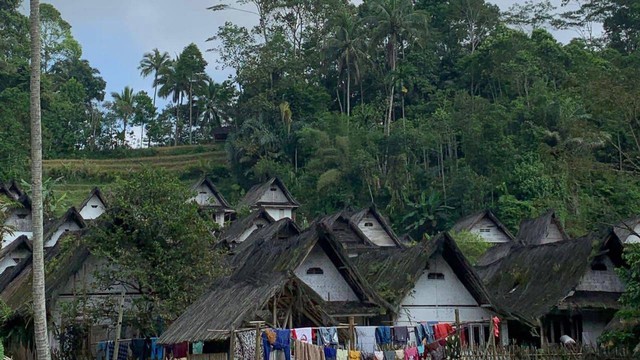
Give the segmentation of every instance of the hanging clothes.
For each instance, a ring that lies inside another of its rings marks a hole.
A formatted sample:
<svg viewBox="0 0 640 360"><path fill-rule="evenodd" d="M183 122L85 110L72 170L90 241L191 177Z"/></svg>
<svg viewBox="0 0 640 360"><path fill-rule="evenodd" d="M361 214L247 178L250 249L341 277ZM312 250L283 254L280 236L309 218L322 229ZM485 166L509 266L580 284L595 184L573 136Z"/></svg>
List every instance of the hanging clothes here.
<svg viewBox="0 0 640 360"><path fill-rule="evenodd" d="M339 349L338 349L336 353L336 356L337 360L349 360L349 353L347 350Z"/></svg>
<svg viewBox="0 0 640 360"><path fill-rule="evenodd" d="M107 342L102 341L97 344L96 359L97 360L107 360Z"/></svg>
<svg viewBox="0 0 640 360"><path fill-rule="evenodd" d="M164 350L162 346L158 344L157 343L158 338L151 338L151 360L162 360L164 357Z"/></svg>
<svg viewBox="0 0 640 360"><path fill-rule="evenodd" d="M325 357L326 360L337 360L337 349L329 347L324 347L324 351Z"/></svg>
<svg viewBox="0 0 640 360"><path fill-rule="evenodd" d="M287 329L266 329L262 334L263 346L264 359L266 360L270 359L270 355L273 350L283 351L286 360L291 360L291 348L290 344L291 336L291 331ZM266 331L269 330L271 334L276 336L272 344L270 341L270 337Z"/></svg>
<svg viewBox="0 0 640 360"><path fill-rule="evenodd" d="M391 350L389 351L384 351L384 360L395 360L395 351Z"/></svg>
<svg viewBox="0 0 640 360"><path fill-rule="evenodd" d="M445 323L440 323L435 326L435 336L437 341L443 346L446 342L446 337L453 332L453 328L451 324Z"/></svg>
<svg viewBox="0 0 640 360"><path fill-rule="evenodd" d="M353 350L349 351L348 359L351 360L361 360L361 353L360 351L356 351Z"/></svg>
<svg viewBox="0 0 640 360"><path fill-rule="evenodd" d="M419 358L418 350L417 347L410 347L404 350L404 360L418 360Z"/></svg>
<svg viewBox="0 0 640 360"><path fill-rule="evenodd" d="M374 356L375 360L384 360L384 352L382 351L374 351Z"/></svg>
<svg viewBox="0 0 640 360"><path fill-rule="evenodd" d="M173 348L173 357L176 358L186 358L188 354L189 348L189 343L187 342L182 342L184 343L175 344Z"/></svg>
<svg viewBox="0 0 640 360"><path fill-rule="evenodd" d="M372 354L376 349L376 327L372 326L361 326L355 328L356 336L356 345L359 350L367 354Z"/></svg>
<svg viewBox="0 0 640 360"><path fill-rule="evenodd" d="M298 340L294 340L295 356L295 360L325 360L325 355L323 347L318 346L305 342Z"/></svg>
<svg viewBox="0 0 640 360"><path fill-rule="evenodd" d="M499 338L500 332L500 320L498 317L494 316L492 319L493 323L493 327L494 335L496 338Z"/></svg>
<svg viewBox="0 0 640 360"><path fill-rule="evenodd" d="M391 335L391 328L388 326L380 326L375 329L375 333L376 341L378 345L386 345L391 344L392 340Z"/></svg>
<svg viewBox="0 0 640 360"><path fill-rule="evenodd" d="M424 326L425 331L427 335L427 344L434 342L436 339L435 330L435 326L439 323L437 322L428 321Z"/></svg>
<svg viewBox="0 0 640 360"><path fill-rule="evenodd" d="M318 332L317 336L318 340L318 345L322 345L326 346L333 345L338 345L338 335L336 327L325 327L323 328L318 328Z"/></svg>
<svg viewBox="0 0 640 360"><path fill-rule="evenodd" d="M395 350L395 356L396 360L404 360L404 350L402 349L398 349L400 350Z"/></svg>
<svg viewBox="0 0 640 360"><path fill-rule="evenodd" d="M425 346L423 345L418 345L417 348L418 353L419 357L421 357L422 358L425 353Z"/></svg>
<svg viewBox="0 0 640 360"><path fill-rule="evenodd" d="M426 339L426 332L422 324L418 324L418 325L414 327L414 331L416 339L416 343L418 344L422 344Z"/></svg>
<svg viewBox="0 0 640 360"><path fill-rule="evenodd" d="M402 346L408 343L409 337L408 328L404 326L395 326L392 330L393 343Z"/></svg>
<svg viewBox="0 0 640 360"><path fill-rule="evenodd" d="M236 341L235 352L235 359L240 360L255 360L256 342L256 330L251 330L247 331L237 332L235 337Z"/></svg>
<svg viewBox="0 0 640 360"><path fill-rule="evenodd" d="M293 338L306 343L313 343L313 329L311 328L297 328L292 330Z"/></svg>
<svg viewBox="0 0 640 360"><path fill-rule="evenodd" d="M200 341L198 342L192 343L192 354L203 354L203 352L204 342Z"/></svg>
<svg viewBox="0 0 640 360"><path fill-rule="evenodd" d="M133 358L137 360L146 360L150 355L150 351L146 351L146 340L144 339L133 339L130 344L130 348L132 353ZM149 349L150 347L150 341L149 343Z"/></svg>

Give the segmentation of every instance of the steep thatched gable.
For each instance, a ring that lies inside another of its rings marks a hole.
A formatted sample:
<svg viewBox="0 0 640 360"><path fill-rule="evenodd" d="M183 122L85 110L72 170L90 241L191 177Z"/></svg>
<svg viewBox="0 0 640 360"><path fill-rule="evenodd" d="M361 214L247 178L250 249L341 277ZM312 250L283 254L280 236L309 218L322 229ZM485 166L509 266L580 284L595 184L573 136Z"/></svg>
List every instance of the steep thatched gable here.
<svg viewBox="0 0 640 360"><path fill-rule="evenodd" d="M279 206L285 205L294 208L301 206L292 195L286 186L279 178L275 177L263 183L253 186L245 195L238 205L240 207L254 208L267 205L274 205L274 203L269 202L265 202L261 200L264 194L268 192L272 186L278 187L284 194L287 200L287 204L281 203L275 203Z"/></svg>
<svg viewBox="0 0 640 360"><path fill-rule="evenodd" d="M538 245L553 241L560 241L569 239L556 215L554 210L548 210L547 212L536 218L523 220L520 225L516 240L522 244L527 245ZM557 239L548 239L549 235L558 232Z"/></svg>

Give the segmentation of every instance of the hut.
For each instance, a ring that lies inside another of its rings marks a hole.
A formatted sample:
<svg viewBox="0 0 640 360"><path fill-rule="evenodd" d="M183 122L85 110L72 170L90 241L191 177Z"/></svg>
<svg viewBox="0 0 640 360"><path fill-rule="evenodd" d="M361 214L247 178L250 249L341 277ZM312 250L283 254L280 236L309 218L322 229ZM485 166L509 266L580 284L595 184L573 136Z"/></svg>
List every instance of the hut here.
<svg viewBox="0 0 640 360"><path fill-rule="evenodd" d="M464 217L456 222L451 229L452 232L468 231L481 237L485 241L489 243L496 244L507 243L513 241L514 237L508 229L495 215L491 210L484 210Z"/></svg>
<svg viewBox="0 0 640 360"><path fill-rule="evenodd" d="M341 244L350 257L358 256L359 253L365 252L382 247L385 248L402 248L405 246L395 233L384 216L379 212L375 206L357 210L357 211L346 209L335 214L323 218L322 221L333 233L335 237Z"/></svg>
<svg viewBox="0 0 640 360"><path fill-rule="evenodd" d="M0 281L1 281L9 277L14 268L20 264L24 260L30 258L32 251L32 245L27 236L22 235L1 250L0 251Z"/></svg>
<svg viewBox="0 0 640 360"><path fill-rule="evenodd" d="M357 268L382 297L394 307L390 320L395 324L411 326L421 322L452 322L456 320L455 313L458 309L460 321L467 324L469 338L476 344L481 343L489 336L489 320L498 313L481 280L459 249L451 236L444 232L433 239L421 242L414 246L402 249L388 249L382 248L362 254L352 260ZM501 338L506 341L508 335L504 332Z"/></svg>
<svg viewBox="0 0 640 360"><path fill-rule="evenodd" d="M251 211L258 210L264 208L274 220L278 220L285 217L295 219L293 213L300 205L293 197L283 182L279 178L275 177L263 183L253 186L245 195L238 204L239 208L247 208Z"/></svg>
<svg viewBox="0 0 640 360"><path fill-rule="evenodd" d="M269 226L273 229L265 230L262 237L253 236L233 258L231 274L214 282L209 291L194 303L160 336L159 343L172 344L188 341L223 342L222 347L229 346L226 342L234 330L253 326L254 322L262 322L273 327L287 328L311 326L332 326L353 316L357 323L365 324L368 319L388 311L388 304L363 280L342 251L340 245L322 223L315 223L297 236L285 238L279 237L274 229L282 227L291 220L281 220Z"/></svg>
<svg viewBox="0 0 640 360"><path fill-rule="evenodd" d="M61 236L65 233L78 231L83 229L87 226L81 214L77 211L75 207L70 207L67 211L61 218L50 222L45 226L44 233L44 247L49 248L55 246Z"/></svg>
<svg viewBox="0 0 640 360"><path fill-rule="evenodd" d="M234 218L235 212L227 201L214 185L210 178L204 177L194 184L191 189L191 190L197 194L189 200L196 202L202 210L210 213L214 221L221 227Z"/></svg>
<svg viewBox="0 0 640 360"><path fill-rule="evenodd" d="M275 222L276 221L265 208L260 208L235 221L227 228L223 231L219 238L218 245L224 248L231 249L237 246L243 242L255 231Z"/></svg>
<svg viewBox="0 0 640 360"><path fill-rule="evenodd" d="M554 210L550 209L543 214L536 218L528 219L523 220L520 224L516 239L520 243L526 245L538 245L567 240L569 238L565 231Z"/></svg>
<svg viewBox="0 0 640 360"><path fill-rule="evenodd" d="M640 216L636 216L625 220L615 225L613 230L618 238L625 244L630 243L640 243Z"/></svg>
<svg viewBox="0 0 640 360"><path fill-rule="evenodd" d="M5 204L1 204L4 208L0 210L6 212L4 226L12 231L3 233L2 243L2 247L6 246L18 238L23 235L31 238L33 230L32 225L31 200L27 194L21 190L16 181L12 181L6 184L0 184L0 196L4 196L7 201Z"/></svg>
<svg viewBox="0 0 640 360"><path fill-rule="evenodd" d="M623 266L622 253L622 245L613 232L609 232L605 237L591 235L576 239L552 242L540 245L524 245L514 246L499 260L476 267L483 280L490 295L499 306L519 321L510 321L509 335L521 343L537 344L558 343L561 335L567 335L586 344L595 344L597 338L619 307L617 300L625 289L615 271L615 267Z"/></svg>

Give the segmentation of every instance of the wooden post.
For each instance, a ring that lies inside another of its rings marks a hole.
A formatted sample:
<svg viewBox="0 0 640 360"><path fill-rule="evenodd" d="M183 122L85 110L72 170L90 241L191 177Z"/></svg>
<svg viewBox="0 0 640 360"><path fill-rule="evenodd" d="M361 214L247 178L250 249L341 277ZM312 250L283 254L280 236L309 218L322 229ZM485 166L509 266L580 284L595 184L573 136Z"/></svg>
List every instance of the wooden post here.
<svg viewBox="0 0 640 360"><path fill-rule="evenodd" d="M274 295L273 302L273 326L277 328L278 327L277 320L277 300L275 296Z"/></svg>
<svg viewBox="0 0 640 360"><path fill-rule="evenodd" d="M120 304L118 314L118 318L116 326L115 340L114 345L114 351L112 359L117 360L119 351L119 344L121 333L123 314L124 308L125 292L125 288L123 287L121 294Z"/></svg>
<svg viewBox="0 0 640 360"><path fill-rule="evenodd" d="M256 337L255 356L255 360L261 360L261 322L256 322Z"/></svg>
<svg viewBox="0 0 640 360"><path fill-rule="evenodd" d="M355 320L353 316L349 316L349 332L350 344L349 346L350 350L355 350Z"/></svg>
<svg viewBox="0 0 640 360"><path fill-rule="evenodd" d="M541 345L541 346L543 349L546 345L545 333L542 319L540 318L538 318L538 323L540 331Z"/></svg>
<svg viewBox="0 0 640 360"><path fill-rule="evenodd" d="M460 345L459 354L462 354L462 350L461 331L460 318L459 309L456 308L454 314L455 314L456 334Z"/></svg>
<svg viewBox="0 0 640 360"><path fill-rule="evenodd" d="M230 345L229 356L229 360L234 360L235 356L235 329L232 327L230 331Z"/></svg>

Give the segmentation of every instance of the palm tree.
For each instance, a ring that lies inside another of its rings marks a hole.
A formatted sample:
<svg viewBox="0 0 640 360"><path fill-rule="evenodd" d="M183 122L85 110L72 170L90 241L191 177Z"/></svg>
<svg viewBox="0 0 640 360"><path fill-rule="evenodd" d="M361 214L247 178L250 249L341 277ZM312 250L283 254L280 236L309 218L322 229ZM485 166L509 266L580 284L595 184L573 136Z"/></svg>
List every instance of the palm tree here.
<svg viewBox="0 0 640 360"><path fill-rule="evenodd" d="M164 67L168 66L171 60L169 54L166 52L162 53L156 48L151 52L145 53L138 67L140 71L141 76L146 78L153 73L154 75L153 85L154 89L153 103L154 109L156 106L156 101L158 85L158 77L159 73ZM142 124L141 129L141 144L144 134L144 124Z"/></svg>
<svg viewBox="0 0 640 360"><path fill-rule="evenodd" d="M206 83L198 89L198 95L197 106L200 111L201 121L203 129L203 133L211 133L212 128L222 126L228 117L227 111L228 105L233 95L229 88L222 84L217 83L210 78Z"/></svg>
<svg viewBox="0 0 640 360"><path fill-rule="evenodd" d="M424 12L414 10L412 0L374 0L371 6L373 15L367 19L373 26L374 33L373 39L384 44L388 66L390 71L390 85L388 107L388 111L385 123L385 135L389 137L390 131L390 127L393 111L393 101L395 89L395 74L397 66L399 49L404 49L405 42L418 40L421 36L420 31L426 31L426 26L427 16Z"/></svg>
<svg viewBox="0 0 640 360"><path fill-rule="evenodd" d="M180 60L179 56L174 60L170 61L164 68L160 69L158 76L157 83L160 87L158 90L158 96L165 98L171 96L176 108L176 123L174 145L177 145L179 134L179 109L182 104L182 97L187 87L185 84L185 80L178 70L176 65Z"/></svg>
<svg viewBox="0 0 640 360"><path fill-rule="evenodd" d="M117 115L117 116L121 118L123 122L122 145L126 144L125 143L126 135L126 131L129 119L134 115L135 111L135 95L133 89L128 86L127 85L121 93L114 92L110 93L113 99L114 109Z"/></svg>
<svg viewBox="0 0 640 360"><path fill-rule="evenodd" d="M350 115L350 101L351 93L350 89L351 81L351 70L353 67L357 80L361 81L360 64L364 58L366 60L367 55L364 49L364 39L362 35L358 30L361 25L354 14L345 9L334 18L330 19L328 23L329 27L333 29L333 36L327 40L326 47L330 57L338 61L338 73L342 74L343 69L346 73L346 85L345 100L347 117Z"/></svg>
<svg viewBox="0 0 640 360"><path fill-rule="evenodd" d="M32 253L33 259L32 272L34 326L34 334L36 346L36 352L38 360L50 360L51 356L48 338L46 313L43 236L42 148L41 103L40 87L41 81L41 46L39 0L30 0L31 73L30 84L31 147L32 206L33 236L33 244Z"/></svg>

